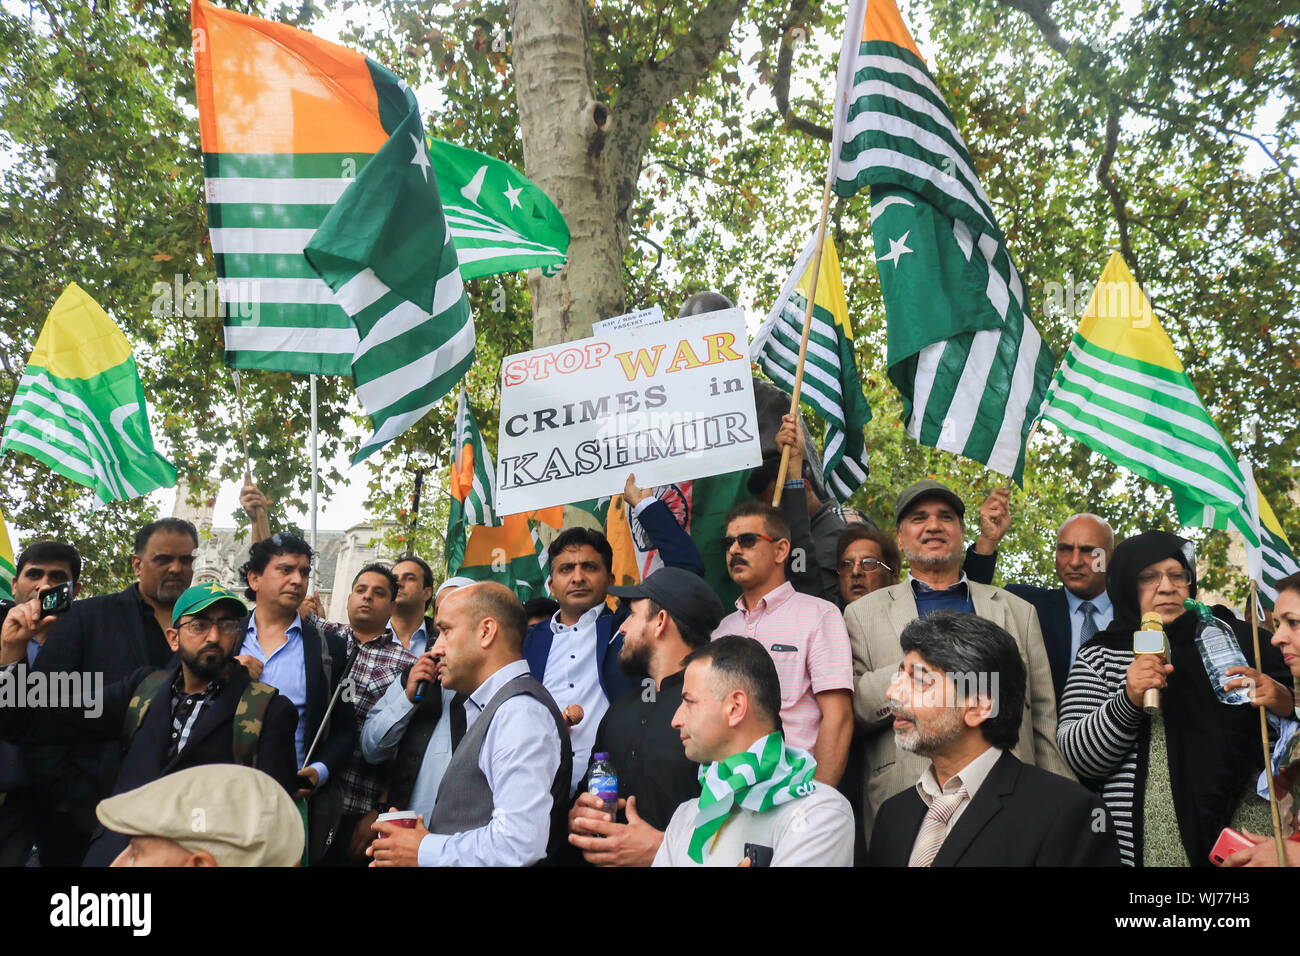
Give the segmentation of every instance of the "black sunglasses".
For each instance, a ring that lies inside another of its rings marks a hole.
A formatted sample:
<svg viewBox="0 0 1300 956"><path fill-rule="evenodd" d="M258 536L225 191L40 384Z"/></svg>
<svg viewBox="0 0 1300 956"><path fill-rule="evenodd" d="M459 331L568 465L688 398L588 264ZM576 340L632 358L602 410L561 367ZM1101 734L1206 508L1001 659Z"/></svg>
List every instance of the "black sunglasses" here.
<svg viewBox="0 0 1300 956"><path fill-rule="evenodd" d="M720 540L724 552L729 551L733 543L739 543L742 550L749 550L755 547L760 539L774 543L777 539L762 533L748 532L733 536L725 536Z"/></svg>

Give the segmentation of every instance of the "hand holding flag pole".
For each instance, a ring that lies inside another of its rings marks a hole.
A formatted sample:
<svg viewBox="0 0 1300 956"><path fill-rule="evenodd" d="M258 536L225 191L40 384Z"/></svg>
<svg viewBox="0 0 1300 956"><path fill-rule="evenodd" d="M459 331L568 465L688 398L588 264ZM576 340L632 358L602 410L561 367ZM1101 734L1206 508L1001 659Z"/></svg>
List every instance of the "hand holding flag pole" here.
<svg viewBox="0 0 1300 956"><path fill-rule="evenodd" d="M790 414L797 416L799 412L799 405L804 369L817 293L817 287L824 244L828 212L832 197L832 178L828 175L819 220L816 244L811 266L811 278L804 319L791 401ZM774 489L772 506L779 506L790 460L790 445L785 445L783 449Z"/></svg>

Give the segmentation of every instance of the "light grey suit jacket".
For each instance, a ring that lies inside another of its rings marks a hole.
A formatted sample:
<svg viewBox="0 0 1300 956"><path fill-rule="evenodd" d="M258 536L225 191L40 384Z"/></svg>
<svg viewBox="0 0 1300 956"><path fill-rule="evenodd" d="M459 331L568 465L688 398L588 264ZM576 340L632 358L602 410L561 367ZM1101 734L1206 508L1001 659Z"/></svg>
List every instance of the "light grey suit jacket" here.
<svg viewBox="0 0 1300 956"><path fill-rule="evenodd" d="M867 594L846 607L845 618L852 649L855 680L854 707L856 718L867 730L867 760L865 768L863 815L868 843L876 813L885 800L915 785L930 763L929 758L896 749L886 691L902 660L900 637L904 628L919 615L910 580L905 581ZM1037 614L1032 605L1002 589L968 581L976 614L1004 628L1017 642L1027 670L1026 702L1018 742L1011 752L1023 762L1076 780L1056 746L1057 717L1053 681Z"/></svg>

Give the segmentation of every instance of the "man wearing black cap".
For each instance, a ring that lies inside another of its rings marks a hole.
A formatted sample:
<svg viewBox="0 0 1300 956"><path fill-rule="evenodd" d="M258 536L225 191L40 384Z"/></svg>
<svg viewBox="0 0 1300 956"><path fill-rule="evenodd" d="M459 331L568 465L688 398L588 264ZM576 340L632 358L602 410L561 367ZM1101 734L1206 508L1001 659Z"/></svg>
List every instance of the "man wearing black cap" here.
<svg viewBox="0 0 1300 956"><path fill-rule="evenodd" d="M569 815L570 843L582 851L588 863L610 866L650 866L662 842L663 832L679 804L699 797L698 766L685 756L678 731L670 725L681 700L683 659L695 648L706 644L724 615L720 600L700 577L679 568L665 567L653 572L639 586L611 587L608 592L630 603L630 614L619 629L624 639L618 662L629 674L649 673L649 677L616 700L600 721L593 752L607 752L619 779L619 808L625 810L626 822L611 821L595 795L581 792Z"/></svg>
<svg viewBox="0 0 1300 956"><path fill-rule="evenodd" d="M911 787L926 769L925 759L896 749L891 729L888 690L903 658L899 637L910 622L940 610L973 613L1005 629L1016 641L1027 670L1024 717L1013 754L1024 763L1074 778L1056 746L1056 711L1054 686L1036 611L1032 605L1002 589L970 581L963 571L965 503L951 489L933 479L915 482L899 495L895 509L897 543L909 566L909 577L896 585L873 591L849 605L844 614L853 654L855 713L867 732L867 772L863 812L865 831L870 834L875 814L886 799Z"/></svg>

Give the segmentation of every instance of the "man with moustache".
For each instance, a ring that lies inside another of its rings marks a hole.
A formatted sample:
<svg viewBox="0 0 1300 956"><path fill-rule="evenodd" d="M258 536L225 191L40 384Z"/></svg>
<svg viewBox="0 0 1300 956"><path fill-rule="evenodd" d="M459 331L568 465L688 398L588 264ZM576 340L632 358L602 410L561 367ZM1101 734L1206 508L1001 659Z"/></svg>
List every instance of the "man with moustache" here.
<svg viewBox="0 0 1300 956"><path fill-rule="evenodd" d="M587 863L604 866L650 866L662 841L663 832L678 805L699 795L698 767L684 753L672 720L681 702L683 661L692 650L705 645L725 613L719 599L703 579L681 569L664 567L655 571L637 586L612 587L609 592L632 607L620 630L624 642L618 660L628 673L650 675L615 701L599 725L593 751L608 753L619 779L619 809L625 811L625 823L610 819L597 795L581 791L569 814L569 842L582 851Z"/></svg>
<svg viewBox="0 0 1300 956"><path fill-rule="evenodd" d="M875 815L886 799L911 787L925 769L925 759L896 749L889 725L891 711L887 694L902 657L899 637L910 622L940 610L974 613L1000 627L1014 637L1027 670L1024 717L1013 753L1019 760L1074 779L1057 747L1055 693L1036 613L1031 605L1001 589L970 581L962 570L965 505L953 491L935 480L922 480L901 492L895 505L896 541L909 565L909 577L900 583L869 593L846 608L845 621L852 646L855 681L853 708L868 735L863 813L864 832L870 834Z"/></svg>
<svg viewBox="0 0 1300 956"><path fill-rule="evenodd" d="M575 792L586 773L596 731L611 701L616 699L632 684L617 662L623 639L618 631L627 610L612 611L605 605L612 579L613 548L601 532L579 526L563 530L548 546L549 587L560 606L554 616L533 626L524 640L523 653L534 677L541 681L563 712L578 704L584 716L572 729L573 758L571 792ZM673 516L667 505L646 489L638 488L631 473L625 483L625 502L659 552L665 566L681 568L701 576L705 568L693 541Z"/></svg>
<svg viewBox="0 0 1300 956"><path fill-rule="evenodd" d="M930 759L916 785L885 801L877 816L868 863L879 866L1120 866L1117 840L1098 798L1077 783L1020 762L1008 750L1017 743L1024 708L1025 670L1016 642L997 625L970 614L942 610L908 624L899 640L904 656L888 691L896 749Z"/></svg>
<svg viewBox="0 0 1300 956"><path fill-rule="evenodd" d="M729 634L754 638L771 654L780 682L780 717L785 738L791 745L811 752L817 763L816 778L835 787L844 772L853 728L852 701L853 674L849 642L839 610L826 600L796 591L785 575L785 564L790 548L790 529L783 514L768 503L742 502L729 512L722 544L731 578L742 590L734 613L725 618L714 632L714 640Z"/></svg>
<svg viewBox="0 0 1300 956"><path fill-rule="evenodd" d="M118 744L124 737L129 741L112 794L121 794L177 771L206 764L241 763L254 766L274 779L286 792L293 789L297 764L292 741L297 718L292 704L267 685L253 681L233 657L241 638L246 607L235 595L214 583L188 588L174 604L174 623L165 636L178 655L165 670L142 668L106 689L102 716L83 725ZM126 848L129 838L98 826L84 863L88 866L108 866Z"/></svg>
<svg viewBox="0 0 1300 956"><path fill-rule="evenodd" d="M522 603L509 589L495 582L482 582L458 589L439 602L436 623L439 635L432 652L440 660L442 686L466 696L466 731L444 774L427 828L421 818L413 829L381 821L373 826L379 835L367 850L375 866L527 866L552 858L563 840L572 755L567 724L549 693L531 674L521 653L526 621Z"/></svg>
<svg viewBox="0 0 1300 956"><path fill-rule="evenodd" d="M115 683L143 666L154 669L168 665L173 653L164 632L172 626L173 610L177 600L191 584L198 532L191 522L169 517L148 523L136 534L131 565L137 581L121 592L78 601L51 626L32 670L46 674L101 673L105 685ZM84 857L96 825L95 805L110 792L120 768L120 747L88 733L56 744L34 744L24 748L24 758L43 812L38 834L42 865L78 866Z"/></svg>
<svg viewBox="0 0 1300 956"><path fill-rule="evenodd" d="M1063 523L1058 533L1055 554L1055 569L1063 586L1051 589L1019 584L1008 584L1006 590L1032 604L1037 611L1050 664L1058 707L1068 674L1080 647L1109 625L1113 617L1113 606L1106 590L1106 570L1114 549L1114 534L1109 524L1097 515L1082 513L1071 516Z"/></svg>

